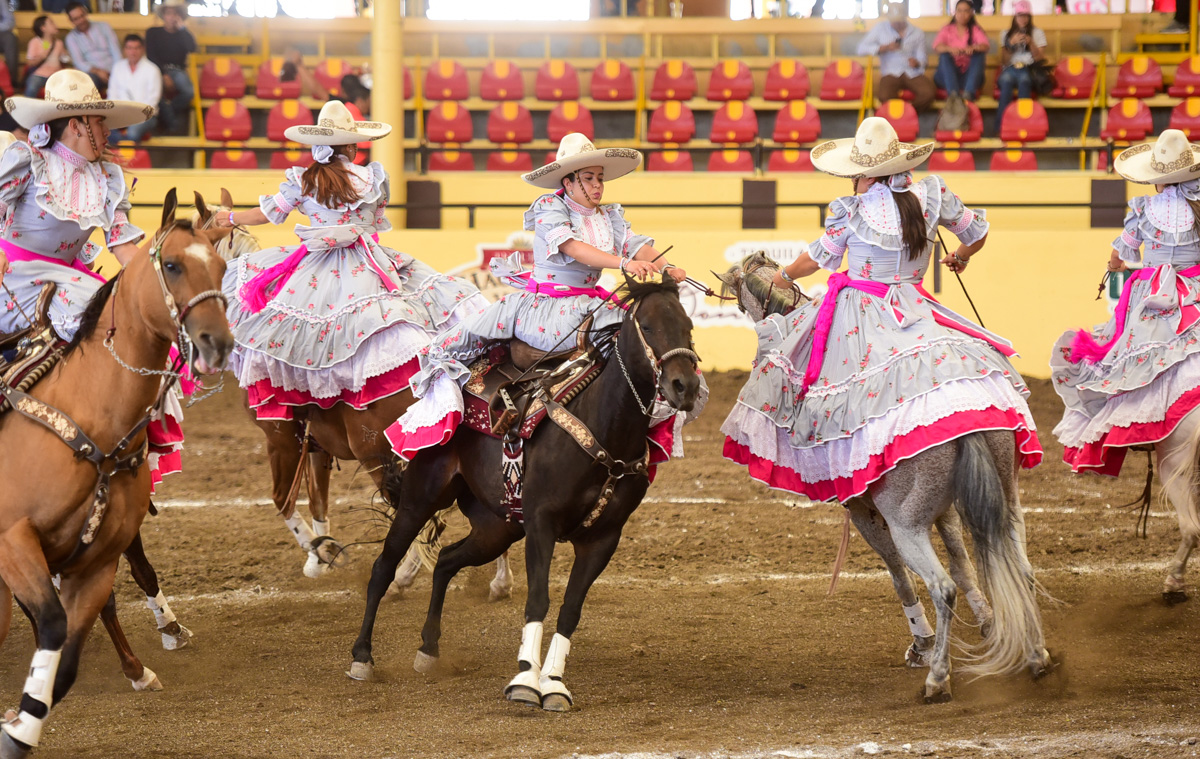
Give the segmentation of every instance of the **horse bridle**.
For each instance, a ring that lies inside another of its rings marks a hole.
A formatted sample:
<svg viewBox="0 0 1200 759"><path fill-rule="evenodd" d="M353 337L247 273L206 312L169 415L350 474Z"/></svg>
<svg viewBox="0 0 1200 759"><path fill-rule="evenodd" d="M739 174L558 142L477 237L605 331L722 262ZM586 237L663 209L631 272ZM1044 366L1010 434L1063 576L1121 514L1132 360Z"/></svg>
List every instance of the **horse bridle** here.
<svg viewBox="0 0 1200 759"><path fill-rule="evenodd" d="M628 314L627 318L633 322L636 335L646 358L654 373L654 389L647 404L643 403L624 362L620 351L614 348L618 363L639 408L645 416L654 418L652 413L655 400L659 396L663 363L677 356L685 356L691 359L694 365L699 366L700 358L694 350L694 343L688 348L679 347L669 350L660 356L656 356L635 316L640 306L640 300Z"/></svg>

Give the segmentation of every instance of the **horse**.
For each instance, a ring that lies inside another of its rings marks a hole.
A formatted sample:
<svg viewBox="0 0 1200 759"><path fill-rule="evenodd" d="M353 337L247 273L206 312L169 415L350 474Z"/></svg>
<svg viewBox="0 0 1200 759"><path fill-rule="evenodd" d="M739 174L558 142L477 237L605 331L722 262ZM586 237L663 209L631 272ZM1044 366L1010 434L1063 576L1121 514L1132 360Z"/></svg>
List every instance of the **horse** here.
<svg viewBox="0 0 1200 759"><path fill-rule="evenodd" d="M76 335L54 368L26 394L4 390L13 408L0 418L0 478L13 485L0 492L0 642L8 634L13 595L33 622L37 646L17 715L9 713L0 729L0 758L19 759L38 745L51 707L67 694L76 677L83 644L101 610L110 599L119 556L131 545L149 508L151 479L147 466L146 426L177 375L166 368L170 346L178 341L187 349L180 352L199 375L222 370L235 343L225 317L220 285L225 264L212 247L225 231L202 232L175 218L175 190L164 201L162 227L118 275L101 287L87 307ZM57 591L52 575L61 575Z"/></svg>
<svg viewBox="0 0 1200 759"><path fill-rule="evenodd" d="M472 526L468 536L442 550L435 565L429 609L414 667L429 672L437 663L443 603L449 582L463 567L485 565L525 536L528 591L519 657L520 673L504 688L507 699L551 711L569 711L575 700L562 681L571 636L578 624L586 593L613 556L626 521L640 504L649 486L646 439L654 400L659 396L679 413L693 410L699 392L698 357L692 349L692 324L679 301L678 285L668 277L664 282L628 283L619 295L628 309L621 324L610 328L594 341L613 354L593 381L565 406L550 407L549 420L538 426L524 444L524 471L521 500L524 522L506 517L503 441L460 425L448 443L419 451L404 471L389 478L387 495L395 510L394 520L371 572L361 632L353 646L349 677L366 680L373 676L372 635L378 607L399 562L428 519L455 501ZM541 655L543 623L549 609L549 571L555 541L571 541L576 553L556 629L543 665Z"/></svg>
<svg viewBox="0 0 1200 759"><path fill-rule="evenodd" d="M1027 671L1037 680L1055 667L1045 646L1037 595L1041 591L1025 552L1025 532L1018 485L1019 464L1010 431L976 432L940 445L904 461L869 488L866 494L842 504L861 535L885 562L914 638L904 657L910 667L929 667L923 694L925 703L950 702L950 635L958 589L963 590L982 633L983 643L970 647L965 672L978 676L1009 675ZM736 296L740 308L758 321L773 314L785 314L810 299L770 284L780 266L758 252L720 276L724 294ZM931 628L906 570L911 569L924 580L936 609L936 628ZM950 575L942 566L931 544L931 532L936 525L950 559ZM962 536L963 521L970 530L981 570L977 577Z"/></svg>

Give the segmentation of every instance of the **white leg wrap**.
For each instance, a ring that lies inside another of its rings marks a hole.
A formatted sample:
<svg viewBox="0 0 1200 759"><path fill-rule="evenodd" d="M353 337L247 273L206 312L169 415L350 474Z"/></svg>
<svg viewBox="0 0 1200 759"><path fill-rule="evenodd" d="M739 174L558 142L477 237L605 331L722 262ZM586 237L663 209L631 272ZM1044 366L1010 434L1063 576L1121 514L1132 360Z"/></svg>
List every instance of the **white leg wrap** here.
<svg viewBox="0 0 1200 759"><path fill-rule="evenodd" d="M154 613L158 629L162 629L172 622L176 622L176 617L171 610L164 594L160 590L155 597L147 596L146 606Z"/></svg>
<svg viewBox="0 0 1200 759"><path fill-rule="evenodd" d="M570 640L561 634L555 633L546 654L545 662L541 670L542 679L561 679L564 673L566 660L570 650Z"/></svg>
<svg viewBox="0 0 1200 759"><path fill-rule="evenodd" d="M317 537L330 535L330 521L327 519L323 521L314 518L312 521L312 529Z"/></svg>
<svg viewBox="0 0 1200 759"><path fill-rule="evenodd" d="M902 607L909 624L911 634L915 637L930 637L935 635L934 631L927 621L922 603L919 600L915 605Z"/></svg>
<svg viewBox="0 0 1200 759"><path fill-rule="evenodd" d="M525 625L522 635L522 643L519 651L518 662L530 664L529 669L536 671L541 668L541 651L543 631L543 622L530 622Z"/></svg>
<svg viewBox="0 0 1200 759"><path fill-rule="evenodd" d="M303 517L293 513L293 516L284 520L288 528L293 534L301 548L307 551L311 549L311 543L317 536L316 534Z"/></svg>
<svg viewBox="0 0 1200 759"><path fill-rule="evenodd" d="M61 651L37 650L33 657L29 675L24 686L24 694L46 705L47 709L51 706L54 682L61 657ZM32 747L37 747L43 729L44 719L36 717L22 710L15 721L4 725L2 729L14 739Z"/></svg>
<svg viewBox="0 0 1200 759"><path fill-rule="evenodd" d="M991 618L992 614L988 603L983 593L978 589L973 589L966 594L966 599L976 618L981 619Z"/></svg>

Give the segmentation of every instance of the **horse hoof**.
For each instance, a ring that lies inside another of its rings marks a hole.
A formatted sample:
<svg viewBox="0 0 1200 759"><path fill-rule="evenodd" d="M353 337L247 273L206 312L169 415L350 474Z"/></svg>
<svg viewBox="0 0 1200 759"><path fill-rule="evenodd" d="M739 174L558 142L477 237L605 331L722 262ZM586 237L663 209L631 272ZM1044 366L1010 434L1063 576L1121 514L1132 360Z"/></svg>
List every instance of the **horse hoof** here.
<svg viewBox="0 0 1200 759"><path fill-rule="evenodd" d="M952 702L952 695L948 692L940 692L932 695L925 695L923 698L925 704L940 704Z"/></svg>
<svg viewBox="0 0 1200 759"><path fill-rule="evenodd" d="M543 710L555 712L567 712L571 710L572 706L572 701L562 694L552 693L542 697L541 706Z"/></svg>
<svg viewBox="0 0 1200 759"><path fill-rule="evenodd" d="M0 759L25 759L29 754L32 748L14 739L5 732L0 731Z"/></svg>
<svg viewBox="0 0 1200 759"><path fill-rule="evenodd" d="M991 619L980 624L980 631L981 637L985 640L990 638L993 628L993 622Z"/></svg>
<svg viewBox="0 0 1200 759"><path fill-rule="evenodd" d="M496 602L507 599L511 597L511 587L505 586L498 586L492 583L489 588L488 602Z"/></svg>
<svg viewBox="0 0 1200 759"><path fill-rule="evenodd" d="M331 537L327 536L320 536L312 541L311 551L316 555L318 560L321 564L333 567L337 566L344 556L345 548L341 544Z"/></svg>
<svg viewBox="0 0 1200 759"><path fill-rule="evenodd" d="M193 634L189 629L175 622L178 631L174 632L161 631L162 643L164 650L171 651L183 649L189 645Z"/></svg>
<svg viewBox="0 0 1200 759"><path fill-rule="evenodd" d="M429 674L435 670L438 662L438 658L427 654L422 651L418 650L414 658L413 667L418 673Z"/></svg>
<svg viewBox="0 0 1200 759"><path fill-rule="evenodd" d="M316 551L309 551L307 559L303 568L303 575L311 579L320 578L328 572L329 568L327 564L322 563Z"/></svg>
<svg viewBox="0 0 1200 759"><path fill-rule="evenodd" d="M373 680L373 664L369 662L360 662L354 661L351 665L350 669L345 673L349 678L360 681L368 682Z"/></svg>
<svg viewBox="0 0 1200 759"><path fill-rule="evenodd" d="M905 653L905 664L911 668L928 668L931 651L920 651L911 644Z"/></svg>
<svg viewBox="0 0 1200 759"><path fill-rule="evenodd" d="M506 691L506 698L510 701L534 707L542 707L542 698L539 691L531 687L520 685L512 685Z"/></svg>
<svg viewBox="0 0 1200 759"><path fill-rule="evenodd" d="M149 667L143 667L143 676L138 680L132 682L133 689L137 692L142 692L147 691L154 692L163 690L164 686L156 674Z"/></svg>
<svg viewBox="0 0 1200 759"><path fill-rule="evenodd" d="M1165 603L1169 606L1175 606L1188 600L1188 594L1183 590L1173 590L1171 591L1163 591L1162 596Z"/></svg>

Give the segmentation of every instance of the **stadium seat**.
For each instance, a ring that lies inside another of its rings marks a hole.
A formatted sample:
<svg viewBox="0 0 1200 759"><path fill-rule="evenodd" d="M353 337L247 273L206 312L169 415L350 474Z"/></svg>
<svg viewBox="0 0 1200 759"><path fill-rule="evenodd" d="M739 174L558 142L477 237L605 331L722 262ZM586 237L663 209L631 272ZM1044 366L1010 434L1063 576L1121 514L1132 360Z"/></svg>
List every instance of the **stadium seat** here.
<svg viewBox="0 0 1200 759"><path fill-rule="evenodd" d="M1052 92L1052 97L1067 99L1088 99L1091 95L1097 73L1095 64L1089 59L1079 56L1071 56L1057 62L1054 73L1055 86Z"/></svg>
<svg viewBox="0 0 1200 759"><path fill-rule="evenodd" d="M752 172L756 169L750 152L746 150L725 149L712 151L709 157L707 167L709 172Z"/></svg>
<svg viewBox="0 0 1200 759"><path fill-rule="evenodd" d="M256 96L262 99L280 100L285 99L298 99L301 94L301 84L298 78L284 83L281 78L284 61L283 57L271 57L258 67L255 91Z"/></svg>
<svg viewBox="0 0 1200 759"><path fill-rule="evenodd" d="M226 149L215 151L209 164L211 169L257 169L259 165L255 151L242 149L239 142L227 144Z"/></svg>
<svg viewBox="0 0 1200 759"><path fill-rule="evenodd" d="M533 170L531 154L523 151L505 150L490 153L487 158L486 169L490 171L528 172Z"/></svg>
<svg viewBox="0 0 1200 759"><path fill-rule="evenodd" d="M0 57L0 92L6 97L14 94L14 88L12 88L10 71L7 66L4 60Z"/></svg>
<svg viewBox="0 0 1200 759"><path fill-rule="evenodd" d="M690 172L694 170L693 158L690 152L675 150L678 145L668 144L665 150L651 152L648 159L647 166L647 171L685 171Z"/></svg>
<svg viewBox="0 0 1200 759"><path fill-rule="evenodd" d="M470 112L457 102L448 101L438 103L428 112L426 126L426 137L429 141L437 143L450 142L466 142L473 139L473 127Z"/></svg>
<svg viewBox="0 0 1200 759"><path fill-rule="evenodd" d="M582 133L590 139L594 139L594 124L592 114L588 109L577 102L561 102L556 105L549 114L547 125L547 135L550 140L558 142L567 134L574 132Z"/></svg>
<svg viewBox="0 0 1200 759"><path fill-rule="evenodd" d="M832 101L846 101L857 100L862 97L865 80L865 73L861 64L851 59L839 59L830 63L826 68L823 75L819 96L821 100Z"/></svg>
<svg viewBox="0 0 1200 759"><path fill-rule="evenodd" d="M801 62L793 60L783 60L774 62L767 73L764 90L764 99L768 101L780 101L801 100L806 98L811 88L809 73L806 68Z"/></svg>
<svg viewBox="0 0 1200 759"><path fill-rule="evenodd" d="M891 124L896 131L898 139L904 142L913 142L918 137L919 125L917 114L913 105L902 99L893 99L885 102L875 111L875 116L883 118Z"/></svg>
<svg viewBox="0 0 1200 759"><path fill-rule="evenodd" d="M1101 138L1126 141L1140 141L1153 132L1154 128L1150 109L1142 100L1131 98L1125 98L1108 110L1106 123L1100 134Z"/></svg>
<svg viewBox="0 0 1200 759"><path fill-rule="evenodd" d="M577 71L569 62L561 60L551 60L545 62L538 70L535 81L535 94L537 99L545 101L571 101L578 100L580 93L580 83Z"/></svg>
<svg viewBox="0 0 1200 759"><path fill-rule="evenodd" d="M514 102L502 102L495 106L489 113L487 123L487 134L490 141L497 143L524 143L533 140L533 123L531 113L524 105Z"/></svg>
<svg viewBox="0 0 1200 759"><path fill-rule="evenodd" d="M224 142L245 140L250 137L252 128L251 117L247 108L240 101L232 99L222 99L213 104L205 111L204 118L205 139Z"/></svg>
<svg viewBox="0 0 1200 759"><path fill-rule="evenodd" d="M329 58L321 61L313 70L313 74L318 83L333 96L338 97L342 96L341 87L341 80L345 76L354 72L347 62L339 58Z"/></svg>
<svg viewBox="0 0 1200 759"><path fill-rule="evenodd" d="M199 84L200 96L205 99L240 98L246 94L246 82L242 68L234 59L226 57L212 58L204 64L199 77Z"/></svg>
<svg viewBox="0 0 1200 759"><path fill-rule="evenodd" d="M821 133L821 123L819 111L810 104L803 100L793 100L777 112L772 140L782 143L793 143L812 142L818 139Z"/></svg>
<svg viewBox="0 0 1200 759"><path fill-rule="evenodd" d="M1041 104L1031 99L1017 99L1007 106L1002 118L1000 139L1007 141L1031 142L1044 140L1047 135L1049 128L1048 119L1045 109Z"/></svg>
<svg viewBox="0 0 1200 759"><path fill-rule="evenodd" d="M430 153L428 171L473 171L475 167L474 155L465 151L451 150L449 151L441 151Z"/></svg>
<svg viewBox="0 0 1200 759"><path fill-rule="evenodd" d="M968 111L968 119L967 130L935 130L935 140L939 142L951 142L964 143L980 141L984 129L983 120L979 107L974 102L965 101Z"/></svg>
<svg viewBox="0 0 1200 759"><path fill-rule="evenodd" d="M1162 71L1158 63L1147 55L1134 55L1119 67L1116 84L1111 92L1112 97L1124 98L1128 97L1139 98L1151 97L1163 88L1163 78Z"/></svg>
<svg viewBox="0 0 1200 759"><path fill-rule="evenodd" d="M695 135L696 127L693 113L687 105L677 101L668 101L657 107L651 115L647 139L652 142L665 143L676 143L687 142Z"/></svg>
<svg viewBox="0 0 1200 759"><path fill-rule="evenodd" d="M748 99L753 95L754 85L754 80L750 70L744 61L728 59L718 63L711 72L706 96L709 101L743 101Z"/></svg>
<svg viewBox="0 0 1200 759"><path fill-rule="evenodd" d="M149 153L146 149L137 147L137 143L123 140L119 142L116 151L117 155L122 166L128 169L147 169L152 168L151 158Z"/></svg>
<svg viewBox="0 0 1200 759"><path fill-rule="evenodd" d="M991 157L990 167L991 171L1037 171L1037 160L1033 151L1019 149L1019 145L1003 150L996 150Z"/></svg>
<svg viewBox="0 0 1200 759"><path fill-rule="evenodd" d="M956 171L976 171L976 166L973 153L952 148L958 147L952 143L944 150L937 150L932 153L927 166L928 172Z"/></svg>
<svg viewBox="0 0 1200 759"><path fill-rule="evenodd" d="M1194 142L1200 140L1200 97L1190 97L1174 107L1171 113L1168 128L1182 130L1189 140Z"/></svg>
<svg viewBox="0 0 1200 759"><path fill-rule="evenodd" d="M508 60L497 60L488 62L482 72L480 82L480 97L485 100L496 101L507 101L520 100L524 98L524 82L522 72Z"/></svg>
<svg viewBox="0 0 1200 759"><path fill-rule="evenodd" d="M697 87L696 77L693 69L689 63L681 60L668 60L659 65L653 77L650 98L655 101L678 100L690 100L695 94Z"/></svg>
<svg viewBox="0 0 1200 759"><path fill-rule="evenodd" d="M469 85L465 69L457 61L442 59L433 62L426 71L423 92L425 99L437 101L458 101L467 99L469 95Z"/></svg>
<svg viewBox="0 0 1200 759"><path fill-rule="evenodd" d="M314 162L310 148L290 148L289 149L274 151L271 156L269 167L274 170L283 170L294 167L306 168Z"/></svg>
<svg viewBox="0 0 1200 759"><path fill-rule="evenodd" d="M731 101L725 103L714 113L710 135L710 140L722 143L744 143L751 142L758 137L758 122L756 112L742 101Z"/></svg>
<svg viewBox="0 0 1200 759"><path fill-rule="evenodd" d="M768 172L794 172L801 171L810 172L815 170L812 164L808 150L786 149L772 151L768 159Z"/></svg>
<svg viewBox="0 0 1200 759"><path fill-rule="evenodd" d="M628 66L620 61L609 59L598 64L592 73L590 84L590 92L593 99L599 101L633 101L636 96L636 89L632 73Z"/></svg>
<svg viewBox="0 0 1200 759"><path fill-rule="evenodd" d="M302 125L311 125L315 124L311 110L304 106L297 100L284 100L275 104L268 113L266 130L268 139L280 142L287 141L284 132L288 127Z"/></svg>
<svg viewBox="0 0 1200 759"><path fill-rule="evenodd" d="M1176 69L1173 82L1168 89L1168 94L1174 97L1188 98L1200 95L1200 56L1191 56L1179 64Z"/></svg>

